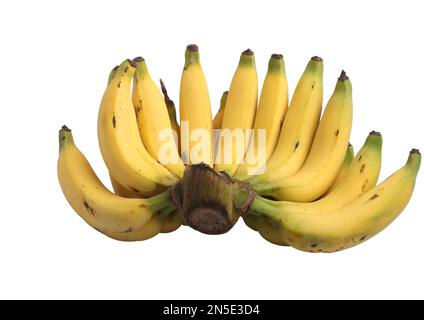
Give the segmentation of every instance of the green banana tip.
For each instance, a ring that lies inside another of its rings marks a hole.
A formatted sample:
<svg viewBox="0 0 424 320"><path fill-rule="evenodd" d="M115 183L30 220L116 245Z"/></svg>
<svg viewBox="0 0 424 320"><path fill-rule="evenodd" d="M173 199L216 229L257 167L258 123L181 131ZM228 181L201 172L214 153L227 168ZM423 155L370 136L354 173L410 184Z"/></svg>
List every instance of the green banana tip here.
<svg viewBox="0 0 424 320"><path fill-rule="evenodd" d="M191 64L195 63L199 63L199 49L197 45L193 44L188 44L190 45L187 45L185 53L185 62L184 69L185 69Z"/></svg>
<svg viewBox="0 0 424 320"><path fill-rule="evenodd" d="M375 131L371 131L368 136L365 143L373 145L379 148L381 148L382 144L382 136L380 132Z"/></svg>
<svg viewBox="0 0 424 320"><path fill-rule="evenodd" d="M246 49L248 50L243 51L240 57L239 65L248 66L255 66L255 61L254 52L250 49Z"/></svg>
<svg viewBox="0 0 424 320"><path fill-rule="evenodd" d="M63 125L59 131L59 150L63 150L62 149L65 144L65 142L70 142L73 140L72 133L71 129L70 129L65 125Z"/></svg>
<svg viewBox="0 0 424 320"><path fill-rule="evenodd" d="M421 159L421 154L419 150L414 148L413 150L412 148L409 154L406 166L410 168L415 174L417 173L420 167Z"/></svg>
<svg viewBox="0 0 424 320"><path fill-rule="evenodd" d="M349 80L349 78L346 73L345 70L342 70L340 75L338 79L340 81L344 81Z"/></svg>
<svg viewBox="0 0 424 320"><path fill-rule="evenodd" d="M268 72L276 72L285 73L285 68L284 64L283 55L281 54L272 54L269 60L268 67Z"/></svg>

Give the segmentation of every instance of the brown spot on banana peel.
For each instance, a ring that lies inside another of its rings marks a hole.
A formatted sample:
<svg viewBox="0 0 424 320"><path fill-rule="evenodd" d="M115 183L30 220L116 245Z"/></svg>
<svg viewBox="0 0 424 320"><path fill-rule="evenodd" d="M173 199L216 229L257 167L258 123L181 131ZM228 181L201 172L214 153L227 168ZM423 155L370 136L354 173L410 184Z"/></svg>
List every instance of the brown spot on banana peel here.
<svg viewBox="0 0 424 320"><path fill-rule="evenodd" d="M294 148L294 151L296 151L296 149L297 149L299 145L299 141L297 141Z"/></svg>
<svg viewBox="0 0 424 320"><path fill-rule="evenodd" d="M362 242L360 241L364 241L367 236L365 235L361 237L359 241Z"/></svg>
<svg viewBox="0 0 424 320"><path fill-rule="evenodd" d="M131 190L135 192L140 193L140 190L137 189L133 187L130 187L130 191Z"/></svg>
<svg viewBox="0 0 424 320"><path fill-rule="evenodd" d="M114 114L112 120L113 128L116 128L116 117Z"/></svg>
<svg viewBox="0 0 424 320"><path fill-rule="evenodd" d="M363 156L361 154L358 159L358 163L359 162L362 160Z"/></svg>
<svg viewBox="0 0 424 320"><path fill-rule="evenodd" d="M139 203L138 208L142 209L147 208L149 207L145 204L140 204Z"/></svg>
<svg viewBox="0 0 424 320"><path fill-rule="evenodd" d="M133 231L131 227L128 228L128 229L123 232L125 233L129 233Z"/></svg>
<svg viewBox="0 0 424 320"><path fill-rule="evenodd" d="M335 133L336 138L339 134L339 129L337 129Z"/></svg>
<svg viewBox="0 0 424 320"><path fill-rule="evenodd" d="M127 73L129 68L128 66L124 69L124 73Z"/></svg>
<svg viewBox="0 0 424 320"><path fill-rule="evenodd" d="M119 81L117 85L118 88L121 88L121 81Z"/></svg>
<svg viewBox="0 0 424 320"><path fill-rule="evenodd" d="M366 165L364 164L362 164L360 168L360 174L361 172L362 174L365 169Z"/></svg>
<svg viewBox="0 0 424 320"><path fill-rule="evenodd" d="M368 184L368 180L367 178L364 182L364 183L361 187L362 192L364 193L365 191L366 185Z"/></svg>
<svg viewBox="0 0 424 320"><path fill-rule="evenodd" d="M317 244L311 244L310 247L313 248L317 247Z"/></svg>
<svg viewBox="0 0 424 320"><path fill-rule="evenodd" d="M372 195L369 199L370 201L375 199L379 197L379 195L377 194Z"/></svg>
<svg viewBox="0 0 424 320"><path fill-rule="evenodd" d="M89 205L87 201L85 199L83 203L84 206L87 210L92 216L95 216L95 210L91 207Z"/></svg>

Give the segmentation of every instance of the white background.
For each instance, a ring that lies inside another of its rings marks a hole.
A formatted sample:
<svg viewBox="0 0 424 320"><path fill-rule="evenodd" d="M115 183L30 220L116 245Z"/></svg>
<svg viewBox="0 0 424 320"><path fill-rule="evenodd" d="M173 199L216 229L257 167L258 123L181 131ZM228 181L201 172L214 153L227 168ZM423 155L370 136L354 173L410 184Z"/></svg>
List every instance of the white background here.
<svg viewBox="0 0 424 320"><path fill-rule="evenodd" d="M319 55L324 58L325 100L330 95L342 67L352 79L354 91L354 123L351 140L357 151L370 130L380 130L384 137L382 179L405 163L410 147L423 148L423 91L424 79L422 32L424 25L420 1L294 1L287 3L280 1L150 1L121 1L114 2L4 1L0 3L1 61L0 90L1 187L0 232L0 298L223 298L424 298L424 215L422 174L418 179L413 197L404 213L382 233L360 246L336 254L309 254L267 243L240 221L230 233L220 236L207 236L184 227L172 234L160 235L146 242L124 243L111 240L92 230L74 213L62 195L56 176L57 132L63 123L73 129L76 142L86 155L101 178L108 183L107 173L97 145L96 120L98 106L111 68L125 59L141 55L145 57L153 79L164 78L172 98L177 101L185 46L189 43L199 44L202 63L208 80L213 107L216 112L221 93L228 88L241 51L249 47L255 51L260 85L263 80L269 55L277 51L284 54L290 89L292 91L310 56Z"/></svg>

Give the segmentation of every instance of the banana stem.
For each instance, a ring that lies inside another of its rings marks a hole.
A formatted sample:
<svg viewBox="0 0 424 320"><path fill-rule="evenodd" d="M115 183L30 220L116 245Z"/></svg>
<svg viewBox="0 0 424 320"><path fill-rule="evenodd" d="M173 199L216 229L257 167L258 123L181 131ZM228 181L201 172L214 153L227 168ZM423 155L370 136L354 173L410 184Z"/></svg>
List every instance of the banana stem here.
<svg viewBox="0 0 424 320"><path fill-rule="evenodd" d="M181 208L184 214L184 219L187 225L200 232L208 234L221 234L229 231L237 221L239 217L247 211L250 203L253 199L255 194L249 185L234 180L226 174L222 172L218 172L204 163L187 166L183 179L170 189L171 198L178 207Z"/></svg>

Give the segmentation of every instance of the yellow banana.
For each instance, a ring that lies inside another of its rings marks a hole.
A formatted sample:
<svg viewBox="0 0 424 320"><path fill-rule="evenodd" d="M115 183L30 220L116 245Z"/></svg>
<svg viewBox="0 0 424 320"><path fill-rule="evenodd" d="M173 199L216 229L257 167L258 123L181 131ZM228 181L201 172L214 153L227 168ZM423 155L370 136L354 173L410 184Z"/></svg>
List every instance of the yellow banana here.
<svg viewBox="0 0 424 320"><path fill-rule="evenodd" d="M148 199L131 199L125 198L115 195L105 188L94 172L87 160L74 144L72 133L65 125L59 132L59 142L60 148L58 164L58 174L60 185L65 196L72 207L89 225L103 233L123 233L142 228L149 222L153 214L158 211L170 207L175 207L171 201L167 191Z"/></svg>
<svg viewBox="0 0 424 320"><path fill-rule="evenodd" d="M172 128L176 145L178 149L178 152L180 152L180 127L177 121L175 104L174 103L169 97L164 83L161 78L160 80L161 90L163 94L165 103L166 105Z"/></svg>
<svg viewBox="0 0 424 320"><path fill-rule="evenodd" d="M126 198L144 198L144 197L139 191L129 190L124 187L118 182L110 175L111 184L115 194Z"/></svg>
<svg viewBox="0 0 424 320"><path fill-rule="evenodd" d="M243 161L249 142L250 133L245 132L248 129L252 129L256 111L258 94L258 84L254 53L249 49L241 54L240 60L236 71L233 77L227 99L222 122L221 131L216 159L216 169L220 171L226 171L230 176L234 175L239 164Z"/></svg>
<svg viewBox="0 0 424 320"><path fill-rule="evenodd" d="M332 192L319 200L313 202L303 203L284 201L279 201L277 204L287 212L295 212L316 214L333 211L341 208L353 201L376 185L379 175L381 167L381 153L382 139L380 134L373 131L368 136L363 146L353 161L344 178L336 189ZM282 239L279 231L263 218L259 217L251 218L248 216L244 216L246 224L250 226L261 234L263 238L275 244L286 245L285 241Z"/></svg>
<svg viewBox="0 0 424 320"><path fill-rule="evenodd" d="M225 110L225 106L228 95L228 91L225 91L222 95L220 102L220 106L218 111L214 118L213 119L213 128L216 129L221 129L222 122L224 110Z"/></svg>
<svg viewBox="0 0 424 320"><path fill-rule="evenodd" d="M349 141L352 122L352 88L350 80L343 71L337 82L334 92L327 105L319 125L308 157L304 165L300 171L289 177L281 179L273 178L274 180L260 184L254 184L256 190L259 194L269 196L278 200L286 200L302 202L309 202L315 200L327 191L336 178L344 159Z"/></svg>
<svg viewBox="0 0 424 320"><path fill-rule="evenodd" d="M252 136L249 148L244 163L240 165L235 176L237 179L244 180L250 175L255 175L266 169L266 163L273 153L277 143L283 120L285 114L288 106L288 88L283 57L281 54L273 54L269 60L267 75L264 81L254 122ZM259 136L262 132L258 131L262 129L265 133L265 141L259 140ZM249 157L253 158L249 162Z"/></svg>
<svg viewBox="0 0 424 320"><path fill-rule="evenodd" d="M339 173L338 174L335 180L331 186L326 192L323 196L324 197L330 193L339 186L341 182L345 179L347 173L353 161L354 157L354 153L353 146L349 143L347 151Z"/></svg>
<svg viewBox="0 0 424 320"><path fill-rule="evenodd" d="M200 63L198 46L194 45L188 45L185 52L185 63L181 79L180 92L180 102L181 150L182 158L185 163L198 163L203 162L213 167L213 149L212 118L209 94L205 76Z"/></svg>
<svg viewBox="0 0 424 320"><path fill-rule="evenodd" d="M329 212L318 214L285 211L278 201L273 201L257 196L250 206L250 214L256 214L269 220L280 233L283 240L290 245L300 250L312 252L332 252L342 250L356 245L371 238L386 227L400 214L407 204L412 194L421 160L421 156L418 150L413 149L410 153L407 163L383 182L371 189L349 204L339 209Z"/></svg>
<svg viewBox="0 0 424 320"><path fill-rule="evenodd" d="M166 222L169 218L170 212L174 210L173 208L168 208L162 210L154 215L145 226L137 230L121 233L106 233L104 234L113 239L123 241L143 241L151 238L159 234L164 227Z"/></svg>
<svg viewBox="0 0 424 320"><path fill-rule="evenodd" d="M178 178L182 178L185 168L185 166L179 156L177 147L173 133L169 116L166 105L161 92L150 76L144 58L138 57L133 60L137 65L134 77L134 83L132 100L137 114L138 126L143 143L150 155L161 163L173 174Z"/></svg>
<svg viewBox="0 0 424 320"><path fill-rule="evenodd" d="M114 179L127 190L134 190L146 195L153 195L176 182L176 178L165 168L150 156L144 147L139 134L135 112L131 99L131 84L133 75L135 70L135 64L127 59L119 67L107 88L102 99L99 113L98 124L98 131L99 143L103 158L110 173Z"/></svg>
<svg viewBox="0 0 424 320"><path fill-rule="evenodd" d="M323 60L319 57L313 56L309 62L296 87L286 115L283 122L277 145L272 155L267 164L265 173L251 178L252 183L258 183L267 181L269 177L280 178L291 176L300 170L306 160L310 150L318 124L322 106L323 94Z"/></svg>

